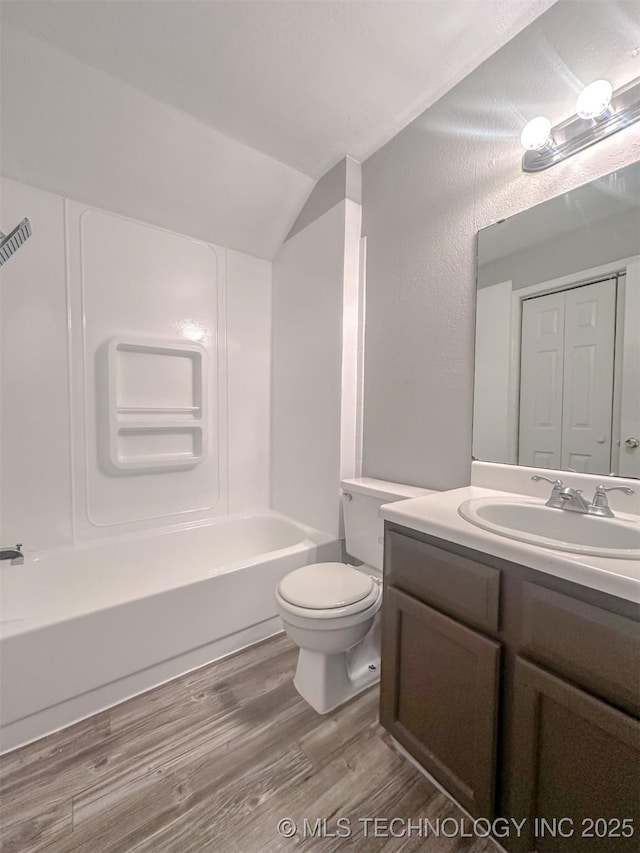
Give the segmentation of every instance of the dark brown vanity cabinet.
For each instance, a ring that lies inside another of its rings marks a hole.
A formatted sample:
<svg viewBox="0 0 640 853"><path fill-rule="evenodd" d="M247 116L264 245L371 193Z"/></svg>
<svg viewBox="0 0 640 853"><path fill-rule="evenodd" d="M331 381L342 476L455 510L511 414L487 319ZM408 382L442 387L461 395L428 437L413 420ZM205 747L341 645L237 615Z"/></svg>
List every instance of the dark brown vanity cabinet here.
<svg viewBox="0 0 640 853"><path fill-rule="evenodd" d="M381 721L391 734L475 817L526 819L519 837L515 831L499 842L508 849L525 853L604 853L640 851L640 609L636 604L388 523L385 532L385 587L381 687Z"/></svg>

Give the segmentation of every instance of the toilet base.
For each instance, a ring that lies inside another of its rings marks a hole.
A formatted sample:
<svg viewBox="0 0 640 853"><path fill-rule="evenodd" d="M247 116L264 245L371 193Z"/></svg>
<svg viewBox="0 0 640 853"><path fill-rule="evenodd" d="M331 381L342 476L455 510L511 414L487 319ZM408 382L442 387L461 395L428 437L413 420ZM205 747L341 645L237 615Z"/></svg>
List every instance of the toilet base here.
<svg viewBox="0 0 640 853"><path fill-rule="evenodd" d="M294 685L302 697L320 714L329 713L380 680L380 630L378 613L371 629L365 637L350 650L337 654L329 655L300 648L294 681Z"/></svg>

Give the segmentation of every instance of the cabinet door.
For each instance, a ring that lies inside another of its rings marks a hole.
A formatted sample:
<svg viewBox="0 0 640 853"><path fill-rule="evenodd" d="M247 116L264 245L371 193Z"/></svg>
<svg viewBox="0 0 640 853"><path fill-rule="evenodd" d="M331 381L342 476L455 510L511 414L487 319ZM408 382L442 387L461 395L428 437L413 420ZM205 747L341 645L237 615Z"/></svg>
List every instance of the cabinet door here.
<svg viewBox="0 0 640 853"><path fill-rule="evenodd" d="M387 729L452 796L474 815L493 817L496 732L500 647L501 646L390 586L385 592L381 685L381 722Z"/></svg>
<svg viewBox="0 0 640 853"><path fill-rule="evenodd" d="M509 815L518 819L527 818L525 850L581 853L629 853L640 850L640 724L633 718L522 659L516 659L511 780L509 794ZM632 822L635 834L625 838Z"/></svg>

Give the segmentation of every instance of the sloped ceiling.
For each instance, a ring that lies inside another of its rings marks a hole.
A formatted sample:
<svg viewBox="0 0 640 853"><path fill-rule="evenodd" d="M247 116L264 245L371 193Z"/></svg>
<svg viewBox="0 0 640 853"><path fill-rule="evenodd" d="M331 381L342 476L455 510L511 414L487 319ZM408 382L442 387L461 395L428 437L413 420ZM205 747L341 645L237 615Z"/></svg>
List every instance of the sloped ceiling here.
<svg viewBox="0 0 640 853"><path fill-rule="evenodd" d="M554 0L406 0L326 2L183 0L97 0L4 0L0 6L2 25L2 171L10 176L123 213L268 258L275 254L316 180L346 154L361 162L552 4Z"/></svg>

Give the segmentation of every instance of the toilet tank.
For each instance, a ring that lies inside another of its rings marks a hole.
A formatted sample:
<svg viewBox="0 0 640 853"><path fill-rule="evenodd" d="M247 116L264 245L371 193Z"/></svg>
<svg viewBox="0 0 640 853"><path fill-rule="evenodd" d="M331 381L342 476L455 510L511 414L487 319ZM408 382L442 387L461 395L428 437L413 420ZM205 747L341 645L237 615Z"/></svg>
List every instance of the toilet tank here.
<svg viewBox="0 0 640 853"><path fill-rule="evenodd" d="M384 522L379 516L379 510L382 505L391 502L433 494L435 491L371 478L355 478L341 481L347 554L380 571L383 566L383 544Z"/></svg>

